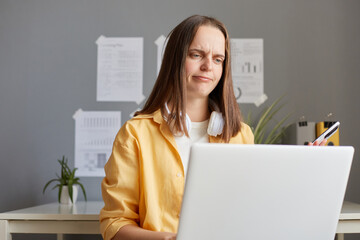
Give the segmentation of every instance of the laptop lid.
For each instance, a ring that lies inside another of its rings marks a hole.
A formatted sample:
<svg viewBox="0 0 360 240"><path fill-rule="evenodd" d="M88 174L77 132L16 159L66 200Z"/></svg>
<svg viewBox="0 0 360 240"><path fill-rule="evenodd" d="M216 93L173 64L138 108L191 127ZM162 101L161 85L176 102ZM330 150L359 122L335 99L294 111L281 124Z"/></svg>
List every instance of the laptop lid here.
<svg viewBox="0 0 360 240"><path fill-rule="evenodd" d="M178 231L177 240L201 239L212 240L226 239L277 240L329 240L334 238L345 192L354 152L354 147L319 147L276 145L199 144L195 144L191 150L190 158Z"/></svg>

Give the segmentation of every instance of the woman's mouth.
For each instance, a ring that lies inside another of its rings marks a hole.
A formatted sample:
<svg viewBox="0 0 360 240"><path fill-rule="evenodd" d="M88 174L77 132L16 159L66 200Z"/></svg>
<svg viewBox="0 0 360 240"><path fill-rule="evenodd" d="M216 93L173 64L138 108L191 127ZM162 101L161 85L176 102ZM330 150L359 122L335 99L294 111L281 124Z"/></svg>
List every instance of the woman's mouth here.
<svg viewBox="0 0 360 240"><path fill-rule="evenodd" d="M212 81L212 78L204 76L193 76L194 78L200 81L202 81L207 82Z"/></svg>

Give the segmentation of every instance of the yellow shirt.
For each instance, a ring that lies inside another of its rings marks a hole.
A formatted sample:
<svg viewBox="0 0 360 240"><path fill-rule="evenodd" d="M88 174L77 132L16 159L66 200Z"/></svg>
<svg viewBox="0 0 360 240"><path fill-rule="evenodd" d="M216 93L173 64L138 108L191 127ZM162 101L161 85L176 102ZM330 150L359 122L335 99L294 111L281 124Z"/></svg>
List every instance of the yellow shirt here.
<svg viewBox="0 0 360 240"><path fill-rule="evenodd" d="M102 182L102 195L105 205L100 214L100 227L104 240L111 240L120 228L128 224L137 225L145 229L156 231L177 232L180 211L184 188L184 170L174 137L159 110L149 115L139 115L128 121L122 126L115 139L111 155L105 167L106 176ZM254 140L253 134L249 126L243 123L241 131L235 137L231 138L230 143L253 144ZM221 142L221 138L209 136L209 143Z"/></svg>

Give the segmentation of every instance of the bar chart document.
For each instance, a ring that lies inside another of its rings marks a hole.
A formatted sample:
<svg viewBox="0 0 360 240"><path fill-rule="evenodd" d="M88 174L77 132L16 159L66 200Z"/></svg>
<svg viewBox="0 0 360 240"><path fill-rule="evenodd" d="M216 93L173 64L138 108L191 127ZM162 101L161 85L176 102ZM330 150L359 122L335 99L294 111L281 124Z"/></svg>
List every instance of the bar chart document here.
<svg viewBox="0 0 360 240"><path fill-rule="evenodd" d="M263 48L263 39L231 39L232 72L234 88L235 97L239 103L254 103L261 99L264 94L264 81Z"/></svg>
<svg viewBox="0 0 360 240"><path fill-rule="evenodd" d="M104 166L110 156L115 137L121 126L121 112L111 111L83 111L80 109L74 114L75 124L75 167L78 168L77 175L80 176L94 176L101 177L105 176L104 170Z"/></svg>

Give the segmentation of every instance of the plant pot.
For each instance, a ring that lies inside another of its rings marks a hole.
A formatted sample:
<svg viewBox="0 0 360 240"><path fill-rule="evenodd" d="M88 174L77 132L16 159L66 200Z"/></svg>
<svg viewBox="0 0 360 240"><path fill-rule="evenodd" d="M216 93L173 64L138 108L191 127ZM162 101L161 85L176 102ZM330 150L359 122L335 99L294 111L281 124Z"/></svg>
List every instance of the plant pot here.
<svg viewBox="0 0 360 240"><path fill-rule="evenodd" d="M75 204L77 200L78 194L78 187L77 185L73 185L72 187L73 195L73 202L71 201L68 190L68 186L63 186L60 198L60 203L63 204L72 205L70 204Z"/></svg>

